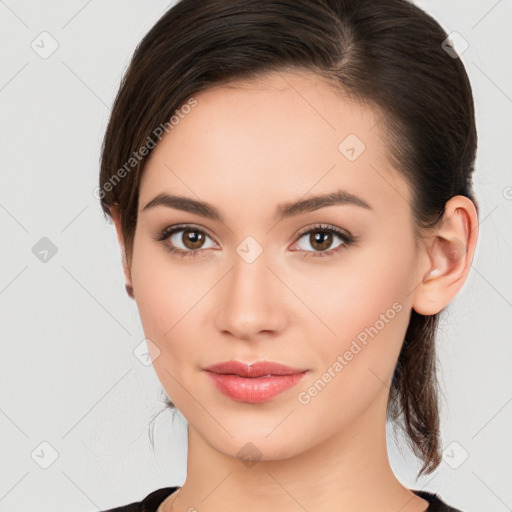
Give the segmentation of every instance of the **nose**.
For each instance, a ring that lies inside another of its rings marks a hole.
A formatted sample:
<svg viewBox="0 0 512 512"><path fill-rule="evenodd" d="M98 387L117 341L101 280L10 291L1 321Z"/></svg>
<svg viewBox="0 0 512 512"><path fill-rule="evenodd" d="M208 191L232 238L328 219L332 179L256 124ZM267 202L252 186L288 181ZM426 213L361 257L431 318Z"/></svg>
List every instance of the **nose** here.
<svg viewBox="0 0 512 512"><path fill-rule="evenodd" d="M277 335L285 329L288 317L286 307L286 287L273 270L264 251L255 261L247 262L237 254L233 259L233 266L217 290L218 296L215 302L218 306L216 321L218 331L224 334L229 333L235 338L241 340L255 340L263 334L267 337Z"/></svg>

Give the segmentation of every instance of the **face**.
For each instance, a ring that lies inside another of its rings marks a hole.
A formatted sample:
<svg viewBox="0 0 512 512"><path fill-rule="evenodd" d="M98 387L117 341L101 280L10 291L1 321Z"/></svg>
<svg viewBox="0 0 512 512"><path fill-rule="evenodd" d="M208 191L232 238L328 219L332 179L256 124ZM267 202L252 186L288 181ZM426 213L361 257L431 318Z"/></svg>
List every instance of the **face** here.
<svg viewBox="0 0 512 512"><path fill-rule="evenodd" d="M313 74L280 73L263 79L209 89L195 96L196 102L152 152L141 182L131 272L135 297L156 372L167 394L201 438L222 453L234 456L248 441L254 444L266 460L287 458L314 447L355 425L374 401L385 404L391 380L409 320L412 292L419 279L408 185L388 161L386 141L376 112L349 101ZM231 397L220 391L205 367L234 359L243 362L268 361L306 370L291 387L273 396L253 395L254 401ZM206 209L180 209L186 202L145 206L162 193L208 203L219 217L202 215ZM290 204L329 194L333 200L286 208Z"/></svg>

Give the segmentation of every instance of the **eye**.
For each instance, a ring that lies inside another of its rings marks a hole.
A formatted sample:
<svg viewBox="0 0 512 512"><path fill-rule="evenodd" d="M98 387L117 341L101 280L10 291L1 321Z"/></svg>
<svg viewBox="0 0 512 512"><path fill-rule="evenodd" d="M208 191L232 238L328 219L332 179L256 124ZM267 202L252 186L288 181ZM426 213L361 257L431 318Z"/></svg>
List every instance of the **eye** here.
<svg viewBox="0 0 512 512"><path fill-rule="evenodd" d="M356 238L343 231L335 227L318 224L311 228L299 234L299 238L296 243L300 245L301 239L305 238L306 244L303 244L300 250L304 251L304 257L325 257L336 254L357 241ZM333 249L327 250L332 245L335 237L342 241ZM304 248L308 245L313 248L313 252Z"/></svg>
<svg viewBox="0 0 512 512"><path fill-rule="evenodd" d="M198 256L201 249L207 249L212 247L204 247L204 243L207 238L213 238L209 232L191 225L182 225L167 228L163 231L157 234L155 238L158 242L163 242L166 249L170 253L179 255L181 257L191 257Z"/></svg>
<svg viewBox="0 0 512 512"><path fill-rule="evenodd" d="M352 236L341 230L332 226L318 224L306 231L300 232L296 245L304 238L306 241L306 246L309 244L314 250L312 251L305 249L303 244L299 250L304 252L303 257L324 257L336 254L351 245L357 243L357 238ZM164 244L166 250L170 253L175 254L181 257L192 257L199 256L203 249L209 249L213 246L204 247L205 240L214 238L212 234L205 230L192 225L179 225L166 228L155 236L155 240ZM327 250L332 244L335 237L342 241L333 249Z"/></svg>

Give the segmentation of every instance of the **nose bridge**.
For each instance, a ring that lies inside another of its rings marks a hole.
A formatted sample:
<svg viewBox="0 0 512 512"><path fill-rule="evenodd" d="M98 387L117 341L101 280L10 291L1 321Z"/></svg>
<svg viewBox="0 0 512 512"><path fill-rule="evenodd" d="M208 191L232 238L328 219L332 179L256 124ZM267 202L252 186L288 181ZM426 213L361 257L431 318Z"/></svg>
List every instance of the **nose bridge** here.
<svg viewBox="0 0 512 512"><path fill-rule="evenodd" d="M236 253L233 257L233 264L231 272L226 277L219 309L219 330L228 331L238 338L249 338L261 331L273 331L280 328L284 313L279 297L283 297L275 287L282 285L267 266L271 266L269 255L255 240L245 239L236 249Z"/></svg>

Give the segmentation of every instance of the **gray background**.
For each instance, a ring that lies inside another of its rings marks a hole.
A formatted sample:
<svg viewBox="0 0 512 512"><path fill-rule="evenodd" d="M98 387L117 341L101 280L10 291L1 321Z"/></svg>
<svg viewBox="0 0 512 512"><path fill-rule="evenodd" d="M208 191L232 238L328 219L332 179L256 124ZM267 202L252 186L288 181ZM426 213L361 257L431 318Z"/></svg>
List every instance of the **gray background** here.
<svg viewBox="0 0 512 512"><path fill-rule="evenodd" d="M148 428L153 417L163 408L161 387L152 367L144 365L132 352L144 339L135 303L127 297L114 227L104 220L93 190L97 184L100 145L119 81L137 43L173 1L28 1L0 0L0 137L2 249L0 255L1 356L0 361L0 511L94 511L139 500L156 488L183 484L186 467L185 421L167 411L154 420L155 451L151 447ZM436 472L415 481L418 464L407 449L397 448L390 429L388 439L392 466L405 486L437 492L449 503L467 512L499 512L512 509L511 466L512 381L511 376L512 258L512 147L511 0L437 0L417 2L451 32L456 31L470 44L462 56L472 82L476 102L479 143L475 188L481 208L479 243L470 277L442 320L438 343L442 391L442 435L445 458ZM50 55L40 56L56 42L59 47Z"/></svg>

